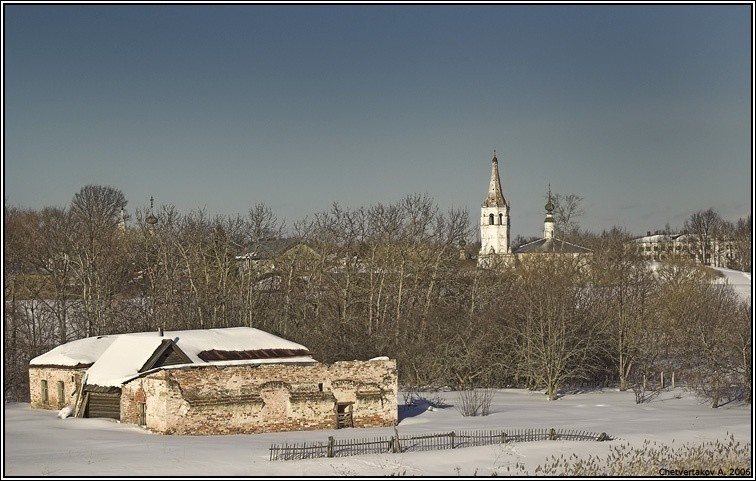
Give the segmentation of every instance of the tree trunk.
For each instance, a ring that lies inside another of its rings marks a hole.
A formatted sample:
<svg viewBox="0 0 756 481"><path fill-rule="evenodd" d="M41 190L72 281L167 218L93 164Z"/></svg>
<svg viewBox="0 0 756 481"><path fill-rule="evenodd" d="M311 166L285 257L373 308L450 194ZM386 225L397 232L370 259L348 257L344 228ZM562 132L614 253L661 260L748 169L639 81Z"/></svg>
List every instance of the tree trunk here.
<svg viewBox="0 0 756 481"><path fill-rule="evenodd" d="M714 375L712 391L712 401L711 408L719 408L720 392L720 384L718 372L715 371Z"/></svg>

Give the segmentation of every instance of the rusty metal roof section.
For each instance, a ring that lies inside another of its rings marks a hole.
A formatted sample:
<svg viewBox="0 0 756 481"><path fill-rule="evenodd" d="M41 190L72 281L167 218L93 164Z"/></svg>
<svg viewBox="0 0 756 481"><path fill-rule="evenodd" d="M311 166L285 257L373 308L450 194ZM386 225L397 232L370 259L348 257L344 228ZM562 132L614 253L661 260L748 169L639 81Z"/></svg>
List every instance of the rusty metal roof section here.
<svg viewBox="0 0 756 481"><path fill-rule="evenodd" d="M311 354L307 349L262 349L254 350L234 351L214 350L201 351L197 356L205 362L220 361L247 360L260 359L268 359L285 358L305 356L310 356Z"/></svg>
<svg viewBox="0 0 756 481"><path fill-rule="evenodd" d="M498 164L498 160L494 150L494 155L492 161L492 171L488 194L481 207L506 207L507 204L502 192Z"/></svg>

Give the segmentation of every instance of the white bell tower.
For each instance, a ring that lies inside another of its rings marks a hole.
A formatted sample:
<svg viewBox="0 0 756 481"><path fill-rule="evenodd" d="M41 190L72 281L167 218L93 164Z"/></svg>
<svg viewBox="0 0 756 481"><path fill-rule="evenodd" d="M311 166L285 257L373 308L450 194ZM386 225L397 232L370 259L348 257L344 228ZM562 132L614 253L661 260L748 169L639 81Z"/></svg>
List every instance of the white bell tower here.
<svg viewBox="0 0 756 481"><path fill-rule="evenodd" d="M504 255L511 254L511 249L509 244L510 226L510 219L509 206L502 193L498 164L498 160L495 151L492 161L492 170L488 194L482 204L480 228L481 240L481 249L479 257L479 266L490 255Z"/></svg>
<svg viewBox="0 0 756 481"><path fill-rule="evenodd" d="M548 239L553 239L554 237L555 224L554 213L554 209L555 207L551 199L550 185L549 184L548 199L546 206L545 204L546 216L544 222L544 231L543 238Z"/></svg>

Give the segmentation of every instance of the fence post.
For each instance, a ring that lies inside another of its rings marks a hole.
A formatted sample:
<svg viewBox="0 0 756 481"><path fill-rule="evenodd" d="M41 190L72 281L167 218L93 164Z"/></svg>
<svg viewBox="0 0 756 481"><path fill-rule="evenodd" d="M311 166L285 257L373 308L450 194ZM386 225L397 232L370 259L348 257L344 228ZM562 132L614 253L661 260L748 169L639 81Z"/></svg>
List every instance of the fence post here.
<svg viewBox="0 0 756 481"><path fill-rule="evenodd" d="M643 378L643 390L645 391L647 386L646 385L646 376L644 373Z"/></svg>
<svg viewBox="0 0 756 481"><path fill-rule="evenodd" d="M453 449L455 448L455 444L454 442L455 438L455 434L456 433L452 432L450 434L451 445L451 449Z"/></svg>
<svg viewBox="0 0 756 481"><path fill-rule="evenodd" d="M329 436L328 438L327 457L331 458L334 457L334 440L333 436Z"/></svg>
<svg viewBox="0 0 756 481"><path fill-rule="evenodd" d="M672 371L671 384L671 385L674 390L675 386L675 373L676 372Z"/></svg>
<svg viewBox="0 0 756 481"><path fill-rule="evenodd" d="M555 440L557 439L556 432L554 428L551 428L549 434L549 439L551 440Z"/></svg>
<svg viewBox="0 0 756 481"><path fill-rule="evenodd" d="M501 444L506 444L507 442L507 433L502 431L501 436Z"/></svg>
<svg viewBox="0 0 756 481"><path fill-rule="evenodd" d="M392 438L393 440L393 444L392 449L393 453L396 453L401 452L398 429L394 426L395 435L396 436Z"/></svg>
<svg viewBox="0 0 756 481"><path fill-rule="evenodd" d="M664 377L664 373L662 370L660 374L661 380L661 388L664 389L665 385Z"/></svg>

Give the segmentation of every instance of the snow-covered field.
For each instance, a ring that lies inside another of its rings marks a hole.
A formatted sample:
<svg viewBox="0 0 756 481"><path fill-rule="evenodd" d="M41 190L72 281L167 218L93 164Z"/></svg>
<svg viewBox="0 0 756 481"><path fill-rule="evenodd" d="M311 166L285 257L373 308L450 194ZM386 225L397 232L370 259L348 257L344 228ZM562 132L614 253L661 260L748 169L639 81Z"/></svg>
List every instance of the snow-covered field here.
<svg viewBox="0 0 756 481"><path fill-rule="evenodd" d="M401 434L439 433L473 429L556 428L605 432L616 439L607 442L569 441L545 441L415 453L368 455L295 461L269 461L269 448L272 443L326 441L328 436L343 439L393 435L393 428L274 433L269 434L201 437L156 435L134 426L103 419L59 419L56 411L35 410L23 403L6 403L4 410L4 476L181 476L413 476L484 476L512 474L518 463L531 473L553 455L607 455L611 446L622 444L640 447L645 440L676 445L726 439L732 434L736 441L751 443L752 406L732 403L715 409L678 387L663 392L649 403L636 404L633 391L622 392L612 389L566 394L557 401L548 401L543 393L512 389L496 390L489 415L484 417L463 417L454 405L459 403L458 394L450 391L442 394L449 407L432 410L424 402L413 408L400 407L400 422L397 428Z"/></svg>

